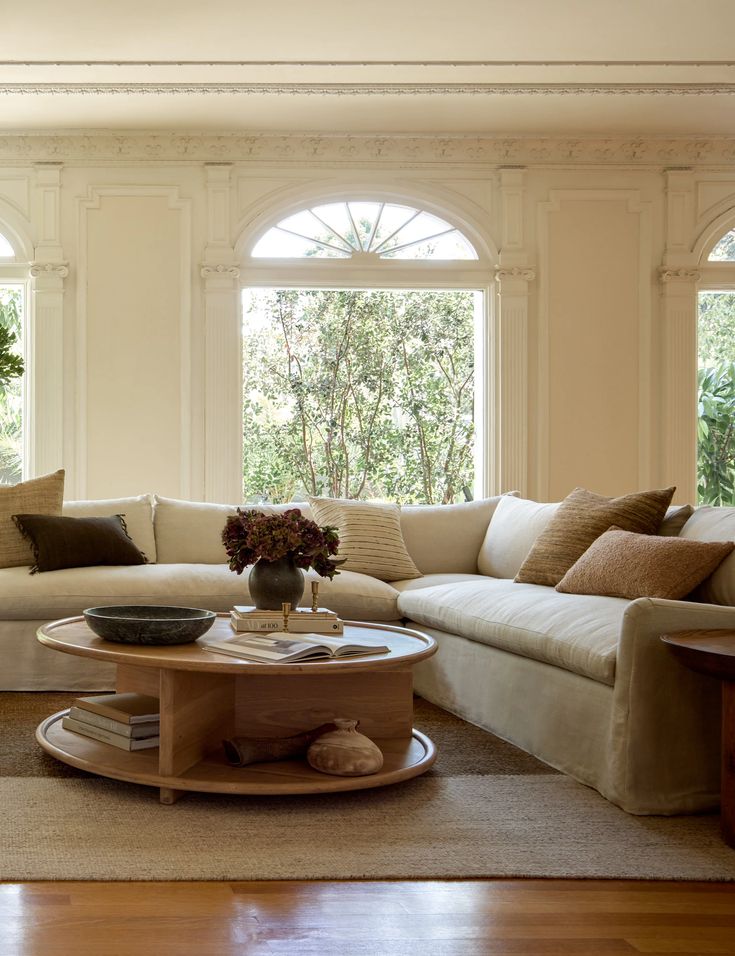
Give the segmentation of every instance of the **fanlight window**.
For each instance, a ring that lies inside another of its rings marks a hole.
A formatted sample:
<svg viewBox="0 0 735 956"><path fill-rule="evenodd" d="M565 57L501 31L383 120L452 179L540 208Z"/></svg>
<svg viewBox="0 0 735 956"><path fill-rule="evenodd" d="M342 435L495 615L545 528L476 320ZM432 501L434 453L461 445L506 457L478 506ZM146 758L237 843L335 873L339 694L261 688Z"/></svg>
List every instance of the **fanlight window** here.
<svg viewBox="0 0 735 956"><path fill-rule="evenodd" d="M284 219L265 233L253 248L252 256L267 258L332 258L347 259L367 256L383 259L417 260L422 259L450 260L478 258L475 249L456 227L431 213L408 206L378 202L351 201L329 203L296 213Z"/></svg>
<svg viewBox="0 0 735 956"><path fill-rule="evenodd" d="M735 229L729 232L722 237L709 254L708 261L735 261Z"/></svg>
<svg viewBox="0 0 735 956"><path fill-rule="evenodd" d="M14 257L14 250L9 242L1 232L0 234L0 258Z"/></svg>

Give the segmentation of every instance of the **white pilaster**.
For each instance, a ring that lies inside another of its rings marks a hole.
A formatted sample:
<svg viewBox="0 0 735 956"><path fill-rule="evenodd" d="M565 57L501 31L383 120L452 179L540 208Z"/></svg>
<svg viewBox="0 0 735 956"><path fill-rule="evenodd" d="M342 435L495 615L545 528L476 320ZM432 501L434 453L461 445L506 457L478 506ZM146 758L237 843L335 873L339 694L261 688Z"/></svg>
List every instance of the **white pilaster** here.
<svg viewBox="0 0 735 956"><path fill-rule="evenodd" d="M695 269L688 268L672 269L664 267L660 271L663 329L663 380L664 384L663 405L664 438L663 459L664 471L662 476L664 483L677 485L675 501L696 503L697 443L697 330L696 326L697 306L697 283L701 274Z"/></svg>
<svg viewBox="0 0 735 956"><path fill-rule="evenodd" d="M498 345L496 358L498 383L496 393L499 407L496 415L497 491L518 490L524 495L528 494L528 309L529 283L535 279L535 270L527 267L501 268L496 268L499 295Z"/></svg>
<svg viewBox="0 0 735 956"><path fill-rule="evenodd" d="M29 475L38 475L50 472L64 466L63 439L63 311L64 281L70 272L64 259L60 238L60 208L61 164L36 164L33 191L32 212L37 238L34 261L29 270L32 297L29 328L27 405L29 426L26 430L27 471Z"/></svg>
<svg viewBox="0 0 735 956"><path fill-rule="evenodd" d="M240 270L236 263L230 237L231 165L209 163L206 168L208 209L208 239L201 271L203 282L205 333L204 404L205 452L204 500L234 503L242 499L242 339L240 325L239 284Z"/></svg>

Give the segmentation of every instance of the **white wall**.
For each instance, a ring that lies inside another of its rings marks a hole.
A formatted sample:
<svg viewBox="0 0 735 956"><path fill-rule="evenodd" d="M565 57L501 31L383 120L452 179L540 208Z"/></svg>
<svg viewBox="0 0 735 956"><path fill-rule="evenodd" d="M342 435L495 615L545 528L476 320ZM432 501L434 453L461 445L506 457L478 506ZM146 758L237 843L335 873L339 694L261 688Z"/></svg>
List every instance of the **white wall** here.
<svg viewBox="0 0 735 956"><path fill-rule="evenodd" d="M448 215L466 229L483 253L479 264L454 273L457 279L492 289L501 399L490 458L498 485L512 484L530 495L557 500L579 483L608 495L676 482L680 501L694 497L694 297L710 268L699 261L713 234L735 223L735 163L704 163L668 173L653 143L620 160L621 151L578 147L572 161L562 141L515 151L513 168L487 159L499 146L457 140L449 151L439 140L318 139L305 137L261 139L251 155L237 142L204 137L195 148L178 137L75 137L46 137L25 162L11 161L12 137L0 142L0 229L24 240L35 292L34 345L38 373L33 390L37 434L32 457L35 474L63 465L68 473L67 496L103 497L154 491L171 496L235 500L239 492L238 290L242 282L261 281L265 273L245 256L248 243L270 220L300 203L355 193L416 200ZM689 157L690 144L680 143L666 152L675 167L678 149Z"/></svg>

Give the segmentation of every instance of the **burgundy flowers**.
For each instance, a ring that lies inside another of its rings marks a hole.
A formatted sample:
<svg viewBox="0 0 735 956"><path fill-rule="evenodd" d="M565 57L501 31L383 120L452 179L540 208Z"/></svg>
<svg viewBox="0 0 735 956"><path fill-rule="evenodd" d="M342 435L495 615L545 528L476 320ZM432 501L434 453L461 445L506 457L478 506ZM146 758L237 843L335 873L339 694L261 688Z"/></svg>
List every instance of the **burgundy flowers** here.
<svg viewBox="0 0 735 956"><path fill-rule="evenodd" d="M339 542L336 528L328 526L320 527L313 521L304 517L299 509L291 509L279 514L265 514L259 511L238 509L236 514L228 518L222 533L222 540L229 558L229 568L239 574L249 565L253 564L259 559L274 561L283 557L291 557L299 568L305 569L312 568L321 576L331 578L337 573L335 565L329 558L337 553Z"/></svg>

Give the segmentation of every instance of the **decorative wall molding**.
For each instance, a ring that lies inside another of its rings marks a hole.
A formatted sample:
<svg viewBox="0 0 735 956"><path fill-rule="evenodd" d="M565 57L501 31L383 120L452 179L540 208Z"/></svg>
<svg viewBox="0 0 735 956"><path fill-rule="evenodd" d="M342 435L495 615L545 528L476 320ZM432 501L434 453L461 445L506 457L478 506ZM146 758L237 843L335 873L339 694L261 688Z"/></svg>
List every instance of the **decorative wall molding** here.
<svg viewBox="0 0 735 956"><path fill-rule="evenodd" d="M35 262L30 265L29 274L32 278L38 278L44 276L54 276L61 279L68 277L69 273L68 262Z"/></svg>
<svg viewBox="0 0 735 956"><path fill-rule="evenodd" d="M701 277L700 271L696 269L692 269L682 268L674 269L663 267L659 269L659 279L662 284L673 282L685 282L690 283L699 281Z"/></svg>
<svg viewBox="0 0 735 956"><path fill-rule="evenodd" d="M279 134L227 131L208 133L177 131L162 133L100 131L83 133L43 132L0 134L0 163L74 162L83 164L114 162L159 162L252 163L257 162L362 164L366 163L504 165L585 164L589 165L658 166L735 165L735 137L663 138L600 137L426 136L397 135Z"/></svg>
<svg viewBox="0 0 735 956"><path fill-rule="evenodd" d="M654 467L651 443L655 429L651 417L654 405L652 324L651 313L651 285L649 260L652 232L652 204L641 200L640 190L579 188L550 190L548 200L537 204L538 254L541 267L541 280L538 292L538 334L536 432L535 441L537 458L535 495L541 500L549 500L551 477L550 429L552 417L550 394L551 334L549 272L551 215L561 211L563 204L569 202L626 202L626 212L638 216L639 243L638 254L638 313L639 331L637 344L638 381L638 480L641 487L650 487Z"/></svg>
<svg viewBox="0 0 735 956"><path fill-rule="evenodd" d="M178 250L180 299L179 318L180 340L178 344L180 361L179 400L180 451L179 460L179 497L186 498L190 497L193 481L192 447L191 352L191 267L192 229L191 200L182 196L178 185L90 184L85 197L77 197L78 269L75 340L76 344L75 388L76 392L75 419L75 461L77 474L74 494L80 498L86 497L88 472L88 319L87 296L88 272L88 220L90 212L100 209L105 198L165 198L169 209L179 212L180 230Z"/></svg>

